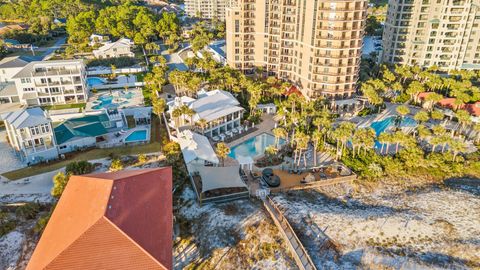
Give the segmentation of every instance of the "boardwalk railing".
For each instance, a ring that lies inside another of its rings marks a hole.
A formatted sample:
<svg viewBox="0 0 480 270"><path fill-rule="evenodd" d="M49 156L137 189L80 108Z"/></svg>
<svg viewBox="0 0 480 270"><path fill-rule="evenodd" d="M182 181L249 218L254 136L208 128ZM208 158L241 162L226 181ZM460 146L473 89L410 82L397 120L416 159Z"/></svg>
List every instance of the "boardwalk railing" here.
<svg viewBox="0 0 480 270"><path fill-rule="evenodd" d="M312 260L301 242L295 233L288 221L281 212L270 197L266 196L263 200L264 205L282 234L284 236L298 266L302 270L317 270Z"/></svg>

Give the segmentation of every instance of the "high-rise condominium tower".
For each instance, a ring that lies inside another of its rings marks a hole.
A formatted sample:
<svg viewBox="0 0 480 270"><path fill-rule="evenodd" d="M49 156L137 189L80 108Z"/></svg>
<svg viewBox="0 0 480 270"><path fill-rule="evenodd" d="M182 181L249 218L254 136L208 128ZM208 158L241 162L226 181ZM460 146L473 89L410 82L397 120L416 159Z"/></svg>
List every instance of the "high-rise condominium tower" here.
<svg viewBox="0 0 480 270"><path fill-rule="evenodd" d="M185 0L185 10L188 15L193 17L198 15L202 18L213 19L217 19L223 21L225 20L225 10L229 3L235 0Z"/></svg>
<svg viewBox="0 0 480 270"><path fill-rule="evenodd" d="M314 98L321 96L341 98L350 96L355 90L358 75L366 15L367 0L239 0L237 5L227 8L226 13L227 62L232 67L248 72L256 67L260 67L282 79L289 80L297 85L304 95Z"/></svg>
<svg viewBox="0 0 480 270"><path fill-rule="evenodd" d="M418 65L425 67L436 65L442 70L459 69L480 69L480 0L390 0L383 38L384 46L383 61L398 64Z"/></svg>

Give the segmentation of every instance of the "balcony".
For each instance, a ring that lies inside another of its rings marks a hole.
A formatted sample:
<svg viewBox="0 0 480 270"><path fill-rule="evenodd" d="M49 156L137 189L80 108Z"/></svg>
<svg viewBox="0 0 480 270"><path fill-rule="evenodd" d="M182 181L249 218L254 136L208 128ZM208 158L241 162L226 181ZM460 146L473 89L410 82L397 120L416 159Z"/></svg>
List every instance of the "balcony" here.
<svg viewBox="0 0 480 270"><path fill-rule="evenodd" d="M31 73L33 77L42 77L51 76L70 75L79 75L81 74L81 70L79 69L56 69L52 70L40 71L35 71Z"/></svg>

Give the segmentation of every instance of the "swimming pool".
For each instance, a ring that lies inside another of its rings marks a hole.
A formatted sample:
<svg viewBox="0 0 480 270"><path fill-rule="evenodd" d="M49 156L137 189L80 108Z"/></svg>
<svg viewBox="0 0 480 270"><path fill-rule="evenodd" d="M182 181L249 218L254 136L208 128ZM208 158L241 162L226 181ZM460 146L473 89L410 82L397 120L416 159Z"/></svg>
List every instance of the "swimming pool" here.
<svg viewBox="0 0 480 270"><path fill-rule="evenodd" d="M371 123L371 127L375 130L377 136L378 136L383 132L392 126L395 125L395 120L396 116L392 116L385 119L381 121ZM413 119L409 117L404 117L400 123L400 127L415 127L418 123Z"/></svg>
<svg viewBox="0 0 480 270"><path fill-rule="evenodd" d="M247 140L240 144L232 147L230 152L229 157L236 159L238 155L239 156L246 156L254 158L264 154L265 150L268 146L274 145L275 141L275 136L265 133L263 133ZM280 139L279 145L284 145L287 141Z"/></svg>
<svg viewBox="0 0 480 270"><path fill-rule="evenodd" d="M125 142L134 142L143 141L147 141L147 130L136 130L126 137Z"/></svg>
<svg viewBox="0 0 480 270"><path fill-rule="evenodd" d="M93 87L97 85L103 85L105 82L105 80L99 77L88 77L87 80L87 84L91 87Z"/></svg>
<svg viewBox="0 0 480 270"><path fill-rule="evenodd" d="M129 103L126 100L118 102L119 101L115 101L113 96L109 94L105 95L102 95L97 98L98 99L92 102L96 105L92 106L92 109L99 110L97 109L102 109L106 106L110 105L114 107L117 107L121 105ZM134 97L135 94L132 92L126 92L126 93L122 91L119 95L120 98L130 99Z"/></svg>
<svg viewBox="0 0 480 270"><path fill-rule="evenodd" d="M396 116L392 116L385 119L381 121L373 122L370 127L374 129L377 137L383 132L389 128L395 125ZM400 123L400 127L414 127L418 124L417 123L413 118L408 117L404 117ZM380 149L382 145L382 144L375 140L375 148Z"/></svg>

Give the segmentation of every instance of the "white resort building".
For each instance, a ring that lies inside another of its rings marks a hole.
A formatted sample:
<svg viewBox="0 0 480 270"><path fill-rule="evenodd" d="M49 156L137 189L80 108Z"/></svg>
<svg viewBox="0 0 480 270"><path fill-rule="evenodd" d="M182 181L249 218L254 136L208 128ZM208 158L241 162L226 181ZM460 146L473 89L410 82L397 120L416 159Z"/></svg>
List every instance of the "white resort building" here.
<svg viewBox="0 0 480 270"><path fill-rule="evenodd" d="M133 43L130 39L124 38L122 38L114 42L108 42L106 43L101 47L96 50L92 50L95 57L100 59L105 58L128 57L133 57L135 56L131 49L133 45Z"/></svg>
<svg viewBox="0 0 480 270"><path fill-rule="evenodd" d="M86 102L88 95L88 89L86 83L86 72L84 63L80 60L57 60L53 61L34 61L27 64L16 74L10 79L15 82L18 98L22 104L29 106L48 105L60 104L79 103Z"/></svg>
<svg viewBox="0 0 480 270"><path fill-rule="evenodd" d="M3 114L1 117L5 124L8 137L10 144L16 151L21 159L28 164L32 164L48 160L56 159L58 156L58 152L51 121L41 108L30 108Z"/></svg>
<svg viewBox="0 0 480 270"><path fill-rule="evenodd" d="M237 99L229 92L221 90L215 90L207 92L202 90L198 92L197 99L184 96L175 98L177 99L168 103L169 108L168 113L171 119L169 126L179 131L187 129L194 129L208 137L219 136L233 132L241 126L241 121L244 111ZM199 122L203 118L206 124L203 128L199 126ZM188 108L190 113L186 109Z"/></svg>

